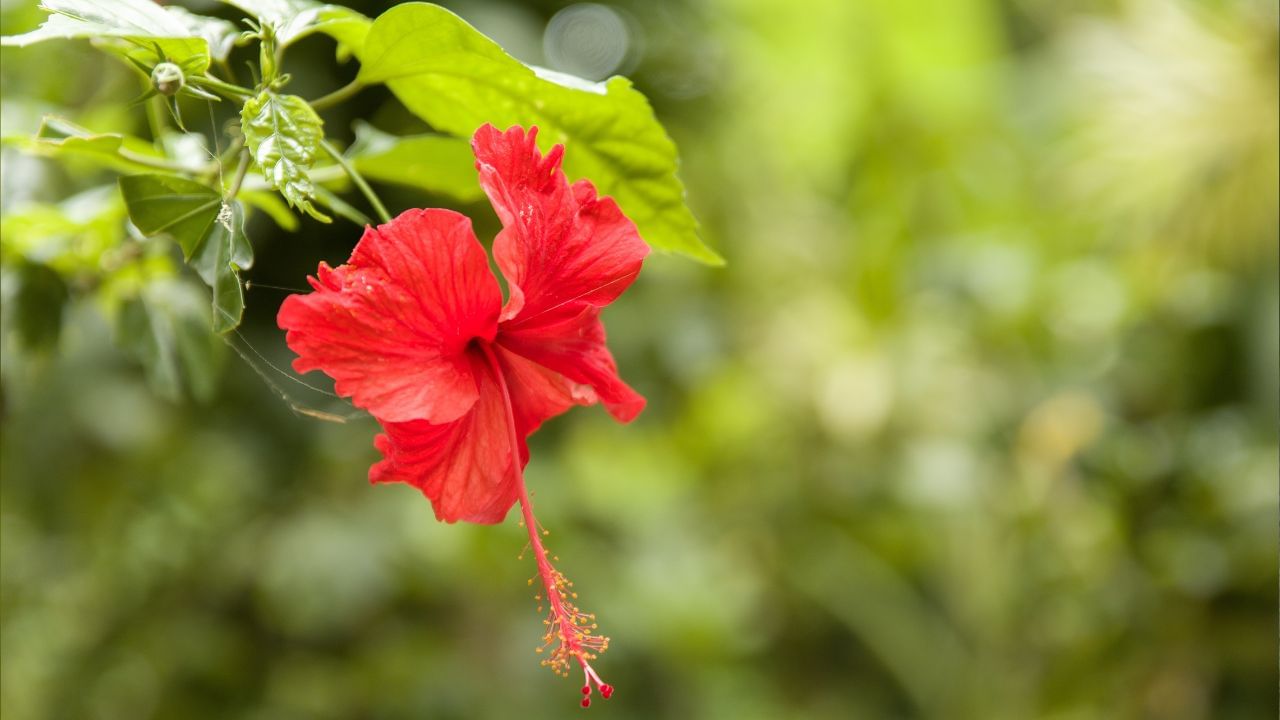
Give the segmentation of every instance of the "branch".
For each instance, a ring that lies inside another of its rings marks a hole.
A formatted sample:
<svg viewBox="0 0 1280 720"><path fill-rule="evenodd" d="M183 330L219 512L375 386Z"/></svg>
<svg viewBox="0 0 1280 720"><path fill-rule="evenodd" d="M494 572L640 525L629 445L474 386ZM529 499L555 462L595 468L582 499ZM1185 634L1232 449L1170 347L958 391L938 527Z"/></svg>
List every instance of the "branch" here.
<svg viewBox="0 0 1280 720"><path fill-rule="evenodd" d="M366 86L357 79L342 87L309 103L313 109L318 110L325 109L341 102L356 94Z"/></svg>
<svg viewBox="0 0 1280 720"><path fill-rule="evenodd" d="M190 78L191 83L200 87L209 89L231 99L242 100L255 96L251 90L225 82L206 74L202 76L195 76Z"/></svg>
<svg viewBox="0 0 1280 720"><path fill-rule="evenodd" d="M154 169L176 174L190 175L194 172L192 168L178 163L142 155L122 147L117 150L119 157L133 163Z"/></svg>
<svg viewBox="0 0 1280 720"><path fill-rule="evenodd" d="M239 164L234 178L232 184L226 197L229 200L235 198L239 192L248 170L250 162L250 155L249 150L245 149L241 151Z"/></svg>
<svg viewBox="0 0 1280 720"><path fill-rule="evenodd" d="M391 223L391 218L385 207L364 179L340 152L338 152L327 140L321 139L321 146L349 176L372 206L382 223Z"/></svg>

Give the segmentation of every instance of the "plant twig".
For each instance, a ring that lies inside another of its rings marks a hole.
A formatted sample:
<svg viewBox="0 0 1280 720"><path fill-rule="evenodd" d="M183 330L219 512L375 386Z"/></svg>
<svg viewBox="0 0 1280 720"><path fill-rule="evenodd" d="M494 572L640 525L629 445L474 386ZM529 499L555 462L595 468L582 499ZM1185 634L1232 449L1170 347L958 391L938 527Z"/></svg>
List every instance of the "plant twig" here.
<svg viewBox="0 0 1280 720"><path fill-rule="evenodd" d="M383 204L364 179L345 157L326 140L321 139L320 145L348 175L373 207L381 222L386 223L391 222L391 217Z"/></svg>
<svg viewBox="0 0 1280 720"><path fill-rule="evenodd" d="M312 169L308 174L309 179L314 183L319 184L333 182L341 179L346 176L341 167L336 165L328 165Z"/></svg>
<svg viewBox="0 0 1280 720"><path fill-rule="evenodd" d="M250 153L246 148L240 151L240 159L238 167L230 188L225 198L229 200L235 198L239 192L248 170L250 162Z"/></svg>
<svg viewBox="0 0 1280 720"><path fill-rule="evenodd" d="M230 83L225 82L206 74L207 75L192 77L190 80L192 84L211 90L226 97L237 100L243 100L254 96L253 91Z"/></svg>
<svg viewBox="0 0 1280 720"><path fill-rule="evenodd" d="M318 110L324 109L337 104L356 94L366 86L357 79L344 86L328 94L309 102L313 109Z"/></svg>
<svg viewBox="0 0 1280 720"><path fill-rule="evenodd" d="M163 100L157 95L153 95L145 101L145 107L149 130L150 130L154 147L163 152L164 148L162 141L162 136L165 129L165 123L161 105Z"/></svg>
<svg viewBox="0 0 1280 720"><path fill-rule="evenodd" d="M215 159L215 165L222 165L230 161L237 154L244 144L244 140L243 136L237 135L231 139L229 146L220 156Z"/></svg>
<svg viewBox="0 0 1280 720"><path fill-rule="evenodd" d="M123 159L135 164L162 171L188 175L194 171L191 167L170 161L139 154L122 147L117 150L118 155Z"/></svg>

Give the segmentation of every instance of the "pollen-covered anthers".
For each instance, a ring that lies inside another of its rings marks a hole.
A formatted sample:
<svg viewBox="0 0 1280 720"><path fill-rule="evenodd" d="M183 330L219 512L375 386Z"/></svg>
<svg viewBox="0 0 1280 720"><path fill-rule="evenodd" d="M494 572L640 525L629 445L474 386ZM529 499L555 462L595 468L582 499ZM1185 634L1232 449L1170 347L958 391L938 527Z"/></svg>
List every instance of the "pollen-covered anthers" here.
<svg viewBox="0 0 1280 720"><path fill-rule="evenodd" d="M543 645L535 650L541 654L546 653L540 664L550 667L556 674L567 677L574 661L582 667L589 680L594 679L607 699L612 692L612 687L607 694L589 662L608 649L609 637L595 634L598 627L594 614L582 612L576 605L577 594L573 589L573 583L548 564L542 574L548 595L545 599L542 593L534 596L540 603L546 600L546 606L539 605L538 612L546 611L547 616L543 621L546 630L543 636ZM584 707L590 701L584 698Z"/></svg>

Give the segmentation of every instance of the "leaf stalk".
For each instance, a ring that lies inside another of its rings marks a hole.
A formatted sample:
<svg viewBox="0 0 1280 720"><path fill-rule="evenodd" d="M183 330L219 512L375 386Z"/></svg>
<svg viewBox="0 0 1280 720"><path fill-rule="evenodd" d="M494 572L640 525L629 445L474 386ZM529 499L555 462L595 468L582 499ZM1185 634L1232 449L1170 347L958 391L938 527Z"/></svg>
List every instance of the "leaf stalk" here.
<svg viewBox="0 0 1280 720"><path fill-rule="evenodd" d="M340 103L353 96L363 89L366 86L356 78L346 85L330 93L310 102L313 109L318 110L324 109Z"/></svg>
<svg viewBox="0 0 1280 720"><path fill-rule="evenodd" d="M383 204L365 180L349 161L326 140L321 140L321 146L347 174L352 180L374 209L381 222L386 223L391 222L391 217Z"/></svg>
<svg viewBox="0 0 1280 720"><path fill-rule="evenodd" d="M239 100L243 100L253 96L254 94L251 90L220 80L209 75L203 75L194 77L190 79L191 83L211 90L231 99Z"/></svg>
<svg viewBox="0 0 1280 720"><path fill-rule="evenodd" d="M246 148L240 151L240 158L237 170L227 195L226 200L234 199L237 195L246 176L250 162L250 153Z"/></svg>

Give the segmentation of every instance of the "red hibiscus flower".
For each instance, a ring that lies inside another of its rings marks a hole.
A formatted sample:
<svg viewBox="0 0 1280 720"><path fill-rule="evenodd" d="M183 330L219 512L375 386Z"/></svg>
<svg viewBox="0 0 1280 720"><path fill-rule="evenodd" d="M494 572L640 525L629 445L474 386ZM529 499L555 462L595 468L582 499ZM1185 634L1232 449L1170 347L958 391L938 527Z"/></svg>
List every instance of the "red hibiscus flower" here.
<svg viewBox="0 0 1280 720"><path fill-rule="evenodd" d="M310 294L287 297L277 317L300 373L320 369L335 380L335 390L372 414L386 431L374 441L385 458L370 469L371 482L406 482L419 488L430 500L439 520L498 523L519 499L550 607L547 663L562 673L575 658L587 677L584 695L589 696L593 681L607 698L613 689L602 683L586 661L607 646L607 639L592 634L593 621L572 604L567 582L546 558L521 472L529 457L525 439L544 422L573 406L600 403L619 421L628 422L642 410L646 401L619 378L598 314L633 282L649 249L612 199L599 197L587 179L570 185L560 167L563 145L542 156L534 142L537 128L500 131L486 124L472 138L480 181L504 226L493 243L494 261L508 284L507 303L468 218L446 209L409 210L387 224L366 230L347 264L334 269L321 263Z"/></svg>

